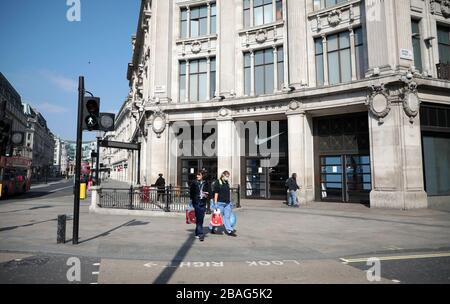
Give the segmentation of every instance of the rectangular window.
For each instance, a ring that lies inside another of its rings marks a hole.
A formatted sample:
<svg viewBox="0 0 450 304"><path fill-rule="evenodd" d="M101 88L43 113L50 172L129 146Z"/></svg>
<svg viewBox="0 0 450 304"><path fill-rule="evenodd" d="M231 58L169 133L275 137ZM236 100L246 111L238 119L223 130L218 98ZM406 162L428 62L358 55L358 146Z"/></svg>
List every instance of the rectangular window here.
<svg viewBox="0 0 450 304"><path fill-rule="evenodd" d="M244 27L250 27L251 23L250 25L250 0L244 0L243 6L244 8L244 14L243 12L244 18Z"/></svg>
<svg viewBox="0 0 450 304"><path fill-rule="evenodd" d="M314 9L315 11L318 10L325 8L331 7L344 2L346 2L349 0L312 0L313 2Z"/></svg>
<svg viewBox="0 0 450 304"><path fill-rule="evenodd" d="M420 20L413 20L411 21L412 27L412 40L414 55L414 63L415 67L418 71L422 71L422 64L421 45L420 24Z"/></svg>
<svg viewBox="0 0 450 304"><path fill-rule="evenodd" d="M181 37L182 38L187 38L188 35L187 30L187 9L183 8L181 11L180 29Z"/></svg>
<svg viewBox="0 0 450 304"><path fill-rule="evenodd" d="M216 34L216 25L217 19L216 14L217 16L217 10L216 5L217 4L213 3L211 5L211 19L210 30L211 34Z"/></svg>
<svg viewBox="0 0 450 304"><path fill-rule="evenodd" d="M316 71L316 81L318 86L320 86L324 85L324 66L323 47L323 43L322 38L316 38L315 41L315 51Z"/></svg>
<svg viewBox="0 0 450 304"><path fill-rule="evenodd" d="M445 133L428 133L428 132L423 135L423 150L424 166L426 186L426 191L429 196L446 196L450 195L450 135Z"/></svg>
<svg viewBox="0 0 450 304"><path fill-rule="evenodd" d="M244 56L244 94L248 96L250 96L251 92L251 60L250 53L246 53Z"/></svg>
<svg viewBox="0 0 450 304"><path fill-rule="evenodd" d="M350 43L349 32L344 32L328 36L328 65L329 81L331 85L335 84L351 81L351 60Z"/></svg>
<svg viewBox="0 0 450 304"><path fill-rule="evenodd" d="M439 55L439 62L441 63L450 64L450 28L442 26L438 26L437 30L438 34Z"/></svg>
<svg viewBox="0 0 450 304"><path fill-rule="evenodd" d="M273 49L269 48L264 50L256 51L255 54L255 91L256 95L269 94L273 93L274 89L274 68L273 53Z"/></svg>
<svg viewBox="0 0 450 304"><path fill-rule="evenodd" d="M180 62L179 71L179 101L181 102L185 101L186 97L186 63L184 62Z"/></svg>
<svg viewBox="0 0 450 304"><path fill-rule="evenodd" d="M273 4L272 0L254 0L254 25L256 26L265 24L273 22Z"/></svg>
<svg viewBox="0 0 450 304"><path fill-rule="evenodd" d="M277 20L282 20L283 18L283 4L282 0L276 0L276 20L279 21Z"/></svg>
<svg viewBox="0 0 450 304"><path fill-rule="evenodd" d="M361 79L365 78L366 66L366 53L364 47L363 28L359 28L354 31L355 35L355 41L356 63L356 67L357 79Z"/></svg>
<svg viewBox="0 0 450 304"><path fill-rule="evenodd" d="M216 87L216 59L214 58L213 57L210 61L211 68L210 69L210 99L212 99L215 97Z"/></svg>

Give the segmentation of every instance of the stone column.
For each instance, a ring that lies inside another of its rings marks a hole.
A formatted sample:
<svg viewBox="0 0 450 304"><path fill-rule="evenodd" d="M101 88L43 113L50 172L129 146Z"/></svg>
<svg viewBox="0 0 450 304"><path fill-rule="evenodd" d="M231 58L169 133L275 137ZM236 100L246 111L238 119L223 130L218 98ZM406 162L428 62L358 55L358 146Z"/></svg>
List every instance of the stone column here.
<svg viewBox="0 0 450 304"><path fill-rule="evenodd" d="M220 24L219 33L220 38L218 42L218 47L220 51L217 56L217 64L220 68L216 73L220 74L219 89L219 95L226 98L233 97L236 90L235 85L236 69L235 64L236 51L235 53L236 41L236 37L234 24L237 22L235 6L235 1L219 1L218 3L217 14L220 15L218 22Z"/></svg>
<svg viewBox="0 0 450 304"><path fill-rule="evenodd" d="M253 27L254 25L254 0L250 0L250 27Z"/></svg>
<svg viewBox="0 0 450 304"><path fill-rule="evenodd" d="M207 78L206 91L207 89L206 100L208 100L208 102L211 98L210 94L211 74L211 60L209 56L207 58Z"/></svg>
<svg viewBox="0 0 450 304"><path fill-rule="evenodd" d="M297 88L308 82L308 63L307 36L308 34L305 28L307 18L306 13L306 1L284 1L284 5L287 6L285 19L287 19L287 28L289 39L285 39L288 41L289 67L289 84Z"/></svg>
<svg viewBox="0 0 450 304"><path fill-rule="evenodd" d="M308 120L304 111L300 107L300 103L296 101L291 101L290 108L286 113L288 120L288 135L289 163L289 173L290 177L293 173L297 173L297 181L301 189L298 193L298 198L300 203L303 204L314 200L313 181L313 176L312 167L313 169L312 158L312 135Z"/></svg>
<svg viewBox="0 0 450 304"><path fill-rule="evenodd" d="M158 134L155 133L152 128L152 122L150 122L149 126L148 143L150 148L148 152L148 156L146 168L147 172L147 182L150 184L154 183L158 177L158 173L162 173L165 177L167 181L168 173L169 146L169 125L167 121L166 123L164 131Z"/></svg>
<svg viewBox="0 0 450 304"><path fill-rule="evenodd" d="M191 17L190 19L191 14L190 7L188 6L186 7L187 11L187 37L185 38L191 37L191 23L190 25Z"/></svg>
<svg viewBox="0 0 450 304"><path fill-rule="evenodd" d="M370 206L376 208L410 209L427 207L427 196L424 190L420 121L418 113L418 103L412 95L410 107L417 109L417 115L413 117L407 113L404 108L401 92L402 86L398 84L393 84L387 89L378 88L378 92L373 92L369 99L369 123L372 179L372 190L370 194Z"/></svg>
<svg viewBox="0 0 450 304"><path fill-rule="evenodd" d="M207 35L210 35L211 33L211 4L209 1L207 4L207 11L208 9L207 16Z"/></svg>
<svg viewBox="0 0 450 304"><path fill-rule="evenodd" d="M233 184L234 181L232 169L233 167L233 140L235 136L235 129L234 122L230 114L229 110L223 109L219 111L219 114L217 120L217 127L218 131L217 142L218 173L219 176L225 170L232 172L230 184Z"/></svg>

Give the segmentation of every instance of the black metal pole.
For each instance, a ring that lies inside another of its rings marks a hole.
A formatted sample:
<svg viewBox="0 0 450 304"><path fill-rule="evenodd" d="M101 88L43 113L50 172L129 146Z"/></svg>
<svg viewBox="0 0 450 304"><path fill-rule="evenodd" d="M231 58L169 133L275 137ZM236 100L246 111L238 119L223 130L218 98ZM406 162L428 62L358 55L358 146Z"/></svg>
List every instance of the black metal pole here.
<svg viewBox="0 0 450 304"><path fill-rule="evenodd" d="M99 185L100 185L99 171L100 165L99 160L100 162L100 155L99 157L100 150L99 139L101 138L97 138L97 150L96 167L96 174L95 179L97 187Z"/></svg>
<svg viewBox="0 0 450 304"><path fill-rule="evenodd" d="M137 172L137 184L140 185L140 179L141 163L141 143L138 143L138 155Z"/></svg>
<svg viewBox="0 0 450 304"><path fill-rule="evenodd" d="M84 85L84 77L80 75L79 80L79 90L78 107L77 130L76 152L75 175L74 198L74 207L73 230L73 237L72 242L74 245L78 244L79 220L80 194L80 184L82 149L82 121L83 111L82 106L84 95L85 90Z"/></svg>

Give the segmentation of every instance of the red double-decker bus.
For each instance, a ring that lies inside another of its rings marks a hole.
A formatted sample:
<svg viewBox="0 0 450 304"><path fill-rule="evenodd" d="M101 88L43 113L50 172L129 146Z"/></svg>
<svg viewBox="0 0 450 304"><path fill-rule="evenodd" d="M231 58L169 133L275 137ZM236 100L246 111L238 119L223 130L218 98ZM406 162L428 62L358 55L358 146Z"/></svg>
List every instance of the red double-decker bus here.
<svg viewBox="0 0 450 304"><path fill-rule="evenodd" d="M5 198L8 196L21 193L24 193L30 190L31 182L31 170L32 160L28 158L20 157L6 157L2 156L0 159L0 198Z"/></svg>

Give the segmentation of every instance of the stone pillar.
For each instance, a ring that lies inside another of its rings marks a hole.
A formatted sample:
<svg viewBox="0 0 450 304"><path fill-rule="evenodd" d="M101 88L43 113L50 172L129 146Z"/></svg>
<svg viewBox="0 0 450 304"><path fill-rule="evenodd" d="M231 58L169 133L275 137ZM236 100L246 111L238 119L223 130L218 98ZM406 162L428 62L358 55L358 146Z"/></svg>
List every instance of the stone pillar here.
<svg viewBox="0 0 450 304"><path fill-rule="evenodd" d="M355 36L353 28L350 27L349 29L350 33L350 37L351 55L351 73L352 81L356 81L357 79L356 63L357 63L356 53L355 40Z"/></svg>
<svg viewBox="0 0 450 304"><path fill-rule="evenodd" d="M298 193L298 198L301 205L314 200L313 182L312 145L312 135L308 120L304 111L300 107L300 103L296 101L292 101L286 114L288 119L288 135L289 163L289 173L290 177L293 173L297 173L297 181L301 189Z"/></svg>
<svg viewBox="0 0 450 304"><path fill-rule="evenodd" d="M389 73L396 70L405 70L409 68L413 65L413 60L403 59L400 54L402 50L413 51L411 35L411 25L410 0L385 1L379 0L374 0L370 1L365 1L367 40L367 44L369 67L369 76L373 73L374 69L378 67L380 74Z"/></svg>
<svg viewBox="0 0 450 304"><path fill-rule="evenodd" d="M186 60L186 72L185 87L186 85L185 92L185 101L186 103L190 101L190 64L189 60Z"/></svg>
<svg viewBox="0 0 450 304"><path fill-rule="evenodd" d="M307 20L306 11L306 1L284 1L284 5L288 7L286 9L287 17L286 15L289 39L288 39L289 69L289 81L288 85L291 85L297 88L301 87L301 85L307 83L308 75L308 62L307 37L308 33L305 30L305 20Z"/></svg>
<svg viewBox="0 0 450 304"><path fill-rule="evenodd" d="M421 132L419 114L419 102L416 94L412 92L406 94L404 99L402 93L402 84L391 84L388 88L384 86L377 87L371 94L368 101L369 109L369 123L371 158L372 180L372 190L370 194L370 201L371 207L378 208L410 209L427 207L427 196L424 190L421 139ZM404 106L403 100L407 100Z"/></svg>
<svg viewBox="0 0 450 304"><path fill-rule="evenodd" d="M98 207L98 205L100 201L100 196L102 187L100 186L92 186L91 189L91 203L89 208L89 212L95 212L95 211Z"/></svg>
<svg viewBox="0 0 450 304"><path fill-rule="evenodd" d="M255 55L252 49L250 52L251 63L250 74L251 81L250 79L250 83L251 87L250 90L250 96L255 96Z"/></svg>
<svg viewBox="0 0 450 304"><path fill-rule="evenodd" d="M328 54L327 37L324 35L322 35L323 49L323 60L324 78L324 86L325 86L329 85L329 81L328 64Z"/></svg>
<svg viewBox="0 0 450 304"><path fill-rule="evenodd" d="M233 97L236 90L235 86L236 68L234 63L236 54L236 37L234 24L236 24L237 20L235 8L235 1L218 1L217 14L219 16L218 21L220 25L219 32L218 49L220 50L217 55L217 59L216 64L221 68L215 73L219 73L219 95L226 98Z"/></svg>
<svg viewBox="0 0 450 304"><path fill-rule="evenodd" d="M206 96L206 100L210 100L211 98L210 94L211 74L211 59L208 55L207 60L207 80L206 89L207 91Z"/></svg>
<svg viewBox="0 0 450 304"><path fill-rule="evenodd" d="M278 90L278 55L277 46L273 46L273 52L274 70L274 92L275 94Z"/></svg>
<svg viewBox="0 0 450 304"><path fill-rule="evenodd" d="M148 128L148 151L146 168L147 172L147 180L148 184L153 184L158 177L158 173L162 173L167 181L168 171L168 161L170 152L169 149L169 125L164 116L163 115L164 122L159 121L156 123L154 122L160 119L153 116L150 120ZM159 128L160 129L157 134L153 129L153 124L155 124L155 128Z"/></svg>
<svg viewBox="0 0 450 304"><path fill-rule="evenodd" d="M218 132L217 141L217 147L218 169L218 177L225 170L232 172L230 184L233 184L235 181L233 177L235 175L232 171L233 167L233 155L234 147L233 143L235 136L236 132L234 122L230 114L230 111L226 109L221 109L218 116L217 121L217 128Z"/></svg>

